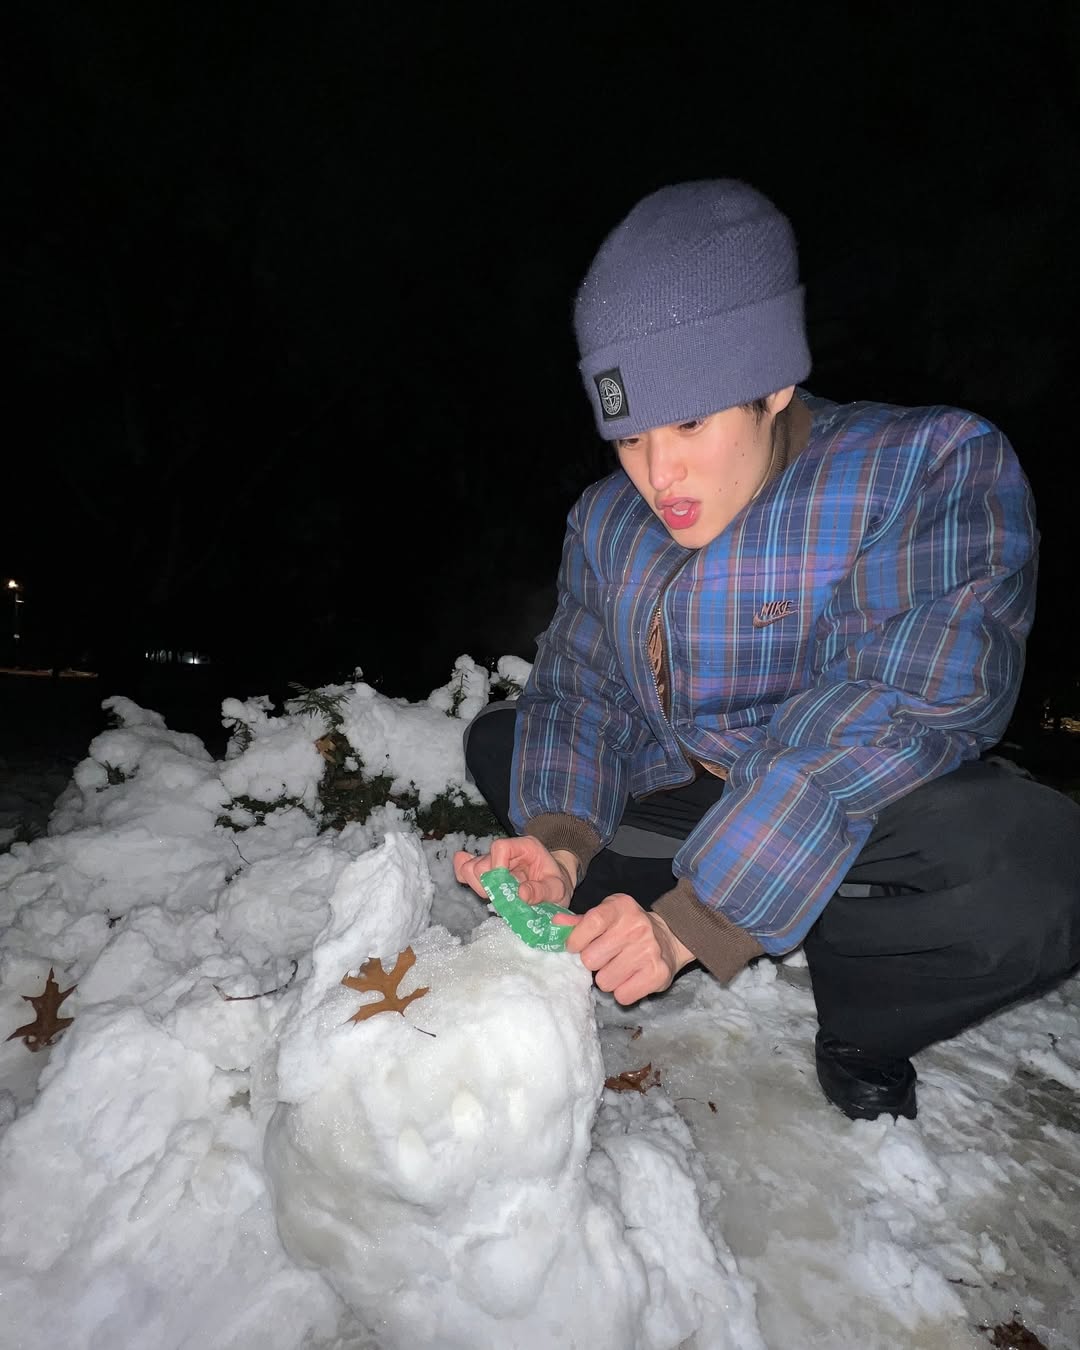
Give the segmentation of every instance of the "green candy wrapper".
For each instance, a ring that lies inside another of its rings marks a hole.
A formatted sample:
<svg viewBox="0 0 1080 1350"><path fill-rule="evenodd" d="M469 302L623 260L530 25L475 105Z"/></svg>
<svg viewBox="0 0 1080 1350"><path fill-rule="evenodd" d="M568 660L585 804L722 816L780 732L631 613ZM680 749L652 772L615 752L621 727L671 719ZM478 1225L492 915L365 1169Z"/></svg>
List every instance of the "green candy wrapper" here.
<svg viewBox="0 0 1080 1350"><path fill-rule="evenodd" d="M568 912L561 907L548 903L529 904L520 899L517 880L507 868L494 868L482 874L480 879L495 909L506 921L515 933L529 946L546 951L562 951L573 926L553 923L553 916Z"/></svg>

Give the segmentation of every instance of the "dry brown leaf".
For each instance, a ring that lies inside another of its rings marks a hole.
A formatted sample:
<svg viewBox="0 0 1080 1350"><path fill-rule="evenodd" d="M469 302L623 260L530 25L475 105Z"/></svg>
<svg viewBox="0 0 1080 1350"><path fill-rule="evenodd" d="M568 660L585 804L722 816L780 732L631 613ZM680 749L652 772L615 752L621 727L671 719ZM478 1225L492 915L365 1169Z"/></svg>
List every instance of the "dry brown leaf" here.
<svg viewBox="0 0 1080 1350"><path fill-rule="evenodd" d="M50 968L43 994L36 996L23 995L24 1000L30 1002L36 1013L35 1021L17 1029L5 1039L10 1040L21 1037L28 1048L34 1052L52 1044L54 1039L75 1020L71 1017L58 1017L58 1010L63 1001L73 992L77 984L61 992L54 978L54 969Z"/></svg>
<svg viewBox="0 0 1080 1350"><path fill-rule="evenodd" d="M1007 1324L999 1324L992 1329L990 1344L1002 1350L1048 1350L1043 1342L1015 1318ZM983 1325L983 1330L991 1330L988 1326Z"/></svg>
<svg viewBox="0 0 1080 1350"><path fill-rule="evenodd" d="M314 741L315 747L326 763L335 771L339 771L351 752L351 747L345 736L339 731L335 730L327 733Z"/></svg>
<svg viewBox="0 0 1080 1350"><path fill-rule="evenodd" d="M341 983L351 989L361 992L377 991L384 997L377 1001L363 1006L348 1020L358 1022L379 1013L388 1012L402 1013L405 1007L428 992L429 987L421 987L404 996L398 994L398 986L407 971L414 965L416 957L410 945L397 956L396 963L390 972L385 971L379 958L371 958L360 967L358 976L344 976Z"/></svg>
<svg viewBox="0 0 1080 1350"><path fill-rule="evenodd" d="M644 1094L653 1086L660 1085L660 1074L658 1070L653 1071L651 1062L638 1069L625 1071L616 1076L608 1077L605 1081L605 1087L619 1092L635 1091Z"/></svg>

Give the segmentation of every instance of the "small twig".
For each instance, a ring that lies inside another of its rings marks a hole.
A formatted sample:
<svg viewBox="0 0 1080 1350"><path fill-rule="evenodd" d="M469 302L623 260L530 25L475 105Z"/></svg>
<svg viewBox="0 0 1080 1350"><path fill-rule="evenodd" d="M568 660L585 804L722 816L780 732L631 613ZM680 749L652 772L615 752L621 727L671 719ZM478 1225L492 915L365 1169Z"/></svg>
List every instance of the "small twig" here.
<svg viewBox="0 0 1080 1350"><path fill-rule="evenodd" d="M712 1113L717 1113L717 1106L713 1101L709 1100L703 1101L704 1100L686 1096L673 1098L673 1101L677 1102L682 1101L691 1101L700 1104L706 1104Z"/></svg>
<svg viewBox="0 0 1080 1350"><path fill-rule="evenodd" d="M268 996L285 991L291 984L296 975L298 968L298 962L293 958L292 963L292 971L288 979L281 985L273 989L246 996L234 996L226 994L218 985L214 984L214 988L225 1001L246 1001Z"/></svg>
<svg viewBox="0 0 1080 1350"><path fill-rule="evenodd" d="M232 841L237 852L241 859L241 861L250 866L249 862L244 856L234 838Z"/></svg>

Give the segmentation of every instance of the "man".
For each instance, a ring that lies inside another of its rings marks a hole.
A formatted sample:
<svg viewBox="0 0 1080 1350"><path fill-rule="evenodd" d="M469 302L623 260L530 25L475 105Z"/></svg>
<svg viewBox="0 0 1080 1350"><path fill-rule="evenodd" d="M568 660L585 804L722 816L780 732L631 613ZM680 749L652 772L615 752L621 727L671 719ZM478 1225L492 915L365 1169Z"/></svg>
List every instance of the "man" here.
<svg viewBox="0 0 1080 1350"><path fill-rule="evenodd" d="M569 513L556 610L520 700L474 722L467 741L468 768L509 834L482 857L456 855L456 876L482 894L480 873L499 864L518 875L523 898L572 907L568 946L622 1004L661 991L694 959L725 981L750 960L804 946L818 1011L817 1070L826 1097L852 1118L916 1114L914 1053L1012 1001L1041 991L1080 962L1080 808L1062 795L980 757L1001 738L1016 700L1034 605L1037 541L1030 490L1006 437L982 419L956 409L831 404L800 387L810 371L792 228L773 204L745 183L721 180L676 184L645 197L604 241L579 291L574 312L581 372L600 436L613 443L621 468L586 491Z"/></svg>

